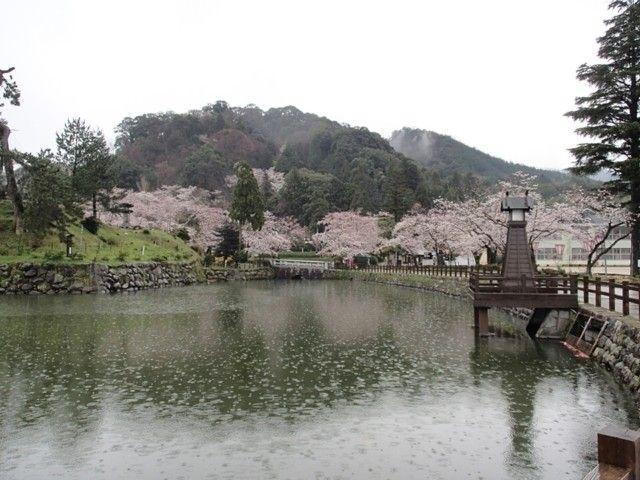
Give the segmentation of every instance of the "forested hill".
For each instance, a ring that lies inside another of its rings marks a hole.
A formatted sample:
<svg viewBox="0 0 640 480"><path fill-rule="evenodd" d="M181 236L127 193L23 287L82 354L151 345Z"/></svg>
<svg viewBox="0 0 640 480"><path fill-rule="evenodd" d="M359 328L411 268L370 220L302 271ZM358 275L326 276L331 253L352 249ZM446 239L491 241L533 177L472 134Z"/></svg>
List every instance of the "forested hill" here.
<svg viewBox="0 0 640 480"><path fill-rule="evenodd" d="M415 202L429 207L435 198L442 197L457 201L476 190L479 183L492 183L498 175L485 158L501 161L451 140L448 148L444 142L433 142L439 146L431 157L420 156L417 148L407 149L416 161L394 149L388 140L369 130L341 124L313 114L305 113L291 106L264 111L255 106L231 107L224 101L182 114L172 112L149 114L125 118L116 128L117 186L136 189L151 189L171 184L193 185L217 192L216 197L223 202L229 193L228 180L237 161L247 161L253 168L267 169L272 168L279 173L261 177L262 188L270 209L280 214L291 215L307 225L313 225L329 211L356 209L366 212L389 211L399 219ZM406 134L398 144L399 135L394 135L395 145L411 145ZM285 184L280 188L272 180L283 175Z"/></svg>
<svg viewBox="0 0 640 480"><path fill-rule="evenodd" d="M491 180L506 178L516 172L521 171L538 177L542 184L552 184L556 186L562 186L572 183L585 181L563 172L533 168L522 164L512 163L485 153L447 136L430 131L405 127L392 133L390 143L395 150L418 162L422 166L435 170L446 176L452 175L456 173L461 175L470 174Z"/></svg>

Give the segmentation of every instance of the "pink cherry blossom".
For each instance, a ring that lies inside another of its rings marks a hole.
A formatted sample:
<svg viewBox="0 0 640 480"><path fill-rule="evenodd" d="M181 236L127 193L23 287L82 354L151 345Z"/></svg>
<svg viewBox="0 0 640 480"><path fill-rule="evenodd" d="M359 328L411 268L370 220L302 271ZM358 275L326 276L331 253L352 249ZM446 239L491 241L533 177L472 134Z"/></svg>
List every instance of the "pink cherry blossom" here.
<svg viewBox="0 0 640 480"><path fill-rule="evenodd" d="M362 215L352 211L328 213L320 223L323 231L313 235L312 239L320 255L327 255L350 259L358 255L365 255L370 254L377 250L382 243L381 232L378 224L380 216Z"/></svg>

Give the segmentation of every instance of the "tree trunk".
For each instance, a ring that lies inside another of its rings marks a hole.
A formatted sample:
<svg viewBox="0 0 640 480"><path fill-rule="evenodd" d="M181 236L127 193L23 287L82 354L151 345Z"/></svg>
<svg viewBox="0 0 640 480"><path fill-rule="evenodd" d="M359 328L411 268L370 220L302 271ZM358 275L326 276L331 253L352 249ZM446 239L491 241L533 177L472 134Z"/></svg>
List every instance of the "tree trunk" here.
<svg viewBox="0 0 640 480"><path fill-rule="evenodd" d="M487 264L492 265L496 264L497 262L497 251L488 247L486 248L487 256Z"/></svg>
<svg viewBox="0 0 640 480"><path fill-rule="evenodd" d="M97 219L97 197L95 191L92 195L92 212L94 219Z"/></svg>
<svg viewBox="0 0 640 480"><path fill-rule="evenodd" d="M238 230L238 249L236 259L236 263L239 268L242 250L242 224L239 223Z"/></svg>
<svg viewBox="0 0 640 480"><path fill-rule="evenodd" d="M635 127L630 135L629 144L629 148L631 167L630 190L631 198L628 207L634 216L632 220L631 229L631 267L630 272L632 276L637 276L639 273L638 261L640 257L640 219L638 216L640 213L640 135ZM631 69L630 82L630 121L637 124L638 120L638 103L640 99L638 93L638 81L635 69ZM635 47L631 53L631 62L637 68L638 66L637 51Z"/></svg>
<svg viewBox="0 0 640 480"><path fill-rule="evenodd" d="M640 181L638 181L636 175L636 180L631 182L631 201L629 205L629 208L634 215L630 228L631 228L631 275L638 276L640 271L638 264L640 257Z"/></svg>
<svg viewBox="0 0 640 480"><path fill-rule="evenodd" d="M13 205L14 213L14 230L17 235L23 234L23 226L24 208L20 194L18 190L13 167L13 161L10 156L9 141L10 129L6 123L0 122L0 154L1 156L0 167L4 167L5 174L7 185L7 195Z"/></svg>
<svg viewBox="0 0 640 480"><path fill-rule="evenodd" d="M593 253L595 252L592 252L588 255L586 269L586 273L590 278L591 276L593 265L595 263L593 260Z"/></svg>

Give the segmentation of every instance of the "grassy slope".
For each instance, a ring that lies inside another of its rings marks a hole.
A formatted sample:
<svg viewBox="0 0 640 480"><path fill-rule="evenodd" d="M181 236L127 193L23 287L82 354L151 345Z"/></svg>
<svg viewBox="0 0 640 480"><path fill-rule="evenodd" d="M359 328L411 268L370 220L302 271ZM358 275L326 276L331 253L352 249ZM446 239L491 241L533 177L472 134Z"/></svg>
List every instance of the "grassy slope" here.
<svg viewBox="0 0 640 480"><path fill-rule="evenodd" d="M198 256L185 242L163 231L151 230L147 234L140 230L129 230L105 225L101 227L96 235L92 235L77 224L71 225L68 230L75 236L73 250L78 255L70 259L64 255L66 248L54 232L40 242L39 246L33 246L29 236L17 237L12 231L12 210L9 201L0 201L0 263L28 262L83 263L93 262L111 264L158 261L179 262L188 262L196 260ZM144 255L141 253L144 245Z"/></svg>

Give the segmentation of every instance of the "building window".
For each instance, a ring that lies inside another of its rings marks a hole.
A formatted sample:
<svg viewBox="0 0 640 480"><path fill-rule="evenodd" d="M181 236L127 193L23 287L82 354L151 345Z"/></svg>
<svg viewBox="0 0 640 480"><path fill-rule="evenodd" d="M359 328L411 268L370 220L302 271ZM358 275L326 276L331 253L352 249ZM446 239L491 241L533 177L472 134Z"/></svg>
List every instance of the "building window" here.
<svg viewBox="0 0 640 480"><path fill-rule="evenodd" d="M586 261L587 259L588 253L585 249L581 248L574 248L576 247L572 248L571 256L571 260L576 261Z"/></svg>
<svg viewBox="0 0 640 480"><path fill-rule="evenodd" d="M555 260L559 258L556 252L555 246L550 248L540 248L536 249L535 254L536 260Z"/></svg>
<svg viewBox="0 0 640 480"><path fill-rule="evenodd" d="M629 227L625 225L621 226L620 226L613 229L610 234L609 239L613 241L625 236L629 235Z"/></svg>
<svg viewBox="0 0 640 480"><path fill-rule="evenodd" d="M627 260L627 261L631 259L631 248L615 248L614 246L611 250L601 257L601 259L612 260Z"/></svg>

